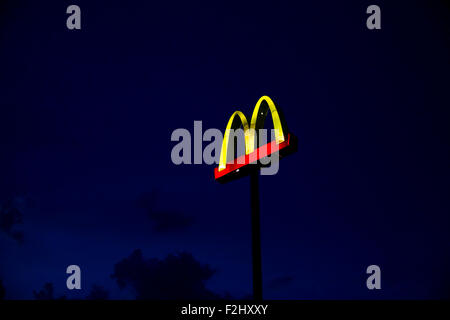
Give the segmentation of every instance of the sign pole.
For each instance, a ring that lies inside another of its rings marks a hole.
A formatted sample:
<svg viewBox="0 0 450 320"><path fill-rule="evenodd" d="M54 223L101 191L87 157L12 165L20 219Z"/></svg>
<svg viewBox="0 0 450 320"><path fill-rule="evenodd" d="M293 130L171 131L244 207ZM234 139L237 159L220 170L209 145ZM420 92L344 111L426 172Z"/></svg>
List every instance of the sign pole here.
<svg viewBox="0 0 450 320"><path fill-rule="evenodd" d="M250 198L252 233L252 268L253 300L263 300L261 245L260 224L260 201L259 190L260 160L277 153L277 158L291 154L297 150L297 140L295 136L288 131L283 114L268 96L262 96L258 101L253 111L250 124L249 126L246 116L240 111L235 111L229 119L222 142L222 146L219 161L219 166L214 169L214 176L215 180L221 183L225 183L250 174ZM237 136L234 134L229 134L242 127L244 128L245 148L245 153L235 159L237 163L233 162L227 163L229 159L228 148L230 143L234 142L234 153L231 155L237 155ZM276 139L260 147L259 130L264 128L264 121L270 113L275 131L275 138Z"/></svg>
<svg viewBox="0 0 450 320"><path fill-rule="evenodd" d="M252 257L253 279L253 296L254 300L262 300L262 275L261 252L260 225L260 211L259 188L259 179L260 169L256 168L251 170L250 177L250 187L251 209L252 231Z"/></svg>

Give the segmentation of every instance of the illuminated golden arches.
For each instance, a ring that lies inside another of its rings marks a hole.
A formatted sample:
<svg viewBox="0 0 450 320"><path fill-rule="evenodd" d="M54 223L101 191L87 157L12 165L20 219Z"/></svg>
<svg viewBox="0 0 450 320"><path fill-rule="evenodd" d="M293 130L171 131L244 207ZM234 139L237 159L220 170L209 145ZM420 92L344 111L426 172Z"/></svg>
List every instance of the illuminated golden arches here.
<svg viewBox="0 0 450 320"><path fill-rule="evenodd" d="M264 128L264 122L268 112L270 110L275 131L275 139L278 144L285 141L285 137L284 130L286 130L285 125L283 127L283 119L277 109L274 103L270 97L266 96L262 96L258 101L254 109L251 120L250 128L251 140L253 142L250 146L250 152L253 152L256 144L255 137L255 132L260 129ZM265 102L265 104L262 103Z"/></svg>
<svg viewBox="0 0 450 320"><path fill-rule="evenodd" d="M267 96L262 96L258 101L254 109L251 120L250 127L248 125L247 119L243 113L239 111L235 111L230 118L226 128L221 150L218 171L220 171L226 168L227 158L227 152L229 141L230 131L237 129L243 126L245 138L245 146L246 154L252 153L255 149L255 145L257 144L255 132L264 127L264 122L268 112L270 110L275 131L275 136L277 144L278 144L284 141L287 133L287 127L280 110L277 110L274 102ZM237 114L239 117L235 118Z"/></svg>
<svg viewBox="0 0 450 320"><path fill-rule="evenodd" d="M235 111L230 118L227 125L225 132L221 150L219 165L219 171L226 167L227 156L227 152L230 134L230 131L240 128L242 124L245 137L245 144L246 154L250 153L250 137L249 132L250 134L248 123L246 118L244 114L240 111ZM235 116L238 115L238 118Z"/></svg>

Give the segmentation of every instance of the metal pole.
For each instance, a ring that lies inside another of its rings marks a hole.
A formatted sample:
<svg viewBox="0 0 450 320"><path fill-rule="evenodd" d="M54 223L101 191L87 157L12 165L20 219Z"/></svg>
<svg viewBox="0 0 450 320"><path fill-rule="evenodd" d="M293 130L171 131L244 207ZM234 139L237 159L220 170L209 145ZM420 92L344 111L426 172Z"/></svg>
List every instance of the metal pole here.
<svg viewBox="0 0 450 320"><path fill-rule="evenodd" d="M253 296L254 300L262 300L262 275L261 252L260 227L260 211L259 188L259 168L251 171L250 176L250 186L251 202L252 236L252 256L253 278Z"/></svg>

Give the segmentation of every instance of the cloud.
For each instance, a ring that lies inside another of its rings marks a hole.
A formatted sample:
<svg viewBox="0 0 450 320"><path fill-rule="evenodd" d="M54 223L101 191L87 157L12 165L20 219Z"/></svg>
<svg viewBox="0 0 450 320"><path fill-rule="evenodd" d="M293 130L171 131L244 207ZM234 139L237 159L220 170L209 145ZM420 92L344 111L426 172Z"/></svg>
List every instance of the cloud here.
<svg viewBox="0 0 450 320"><path fill-rule="evenodd" d="M146 210L148 217L152 223L154 232L164 233L185 230L193 224L194 219L179 212L168 210L158 209L158 195L157 191L153 191L148 193L144 193L138 198L137 203L139 208Z"/></svg>
<svg viewBox="0 0 450 320"><path fill-rule="evenodd" d="M272 279L271 280L268 285L269 288L274 289L278 289L289 285L293 282L294 278L293 276L287 275L286 276L282 276L276 277Z"/></svg>
<svg viewBox="0 0 450 320"><path fill-rule="evenodd" d="M0 300L4 300L5 298L5 289L3 285L2 280L0 280Z"/></svg>
<svg viewBox="0 0 450 320"><path fill-rule="evenodd" d="M116 280L118 286L122 289L128 287L132 289L136 295L136 299L164 300L187 299L217 299L222 298L217 294L212 292L205 287L205 283L214 275L215 271L208 266L210 265L204 265L194 259L194 257L189 253L170 254L165 258L161 260L156 258L144 259L140 250L135 250L130 256L117 263L114 268L114 273L111 277Z"/></svg>
<svg viewBox="0 0 450 320"><path fill-rule="evenodd" d="M22 217L22 213L17 208L14 204L14 201L10 200L0 205L0 230L13 239L22 245L24 238L23 231L16 230L16 226L23 223Z"/></svg>

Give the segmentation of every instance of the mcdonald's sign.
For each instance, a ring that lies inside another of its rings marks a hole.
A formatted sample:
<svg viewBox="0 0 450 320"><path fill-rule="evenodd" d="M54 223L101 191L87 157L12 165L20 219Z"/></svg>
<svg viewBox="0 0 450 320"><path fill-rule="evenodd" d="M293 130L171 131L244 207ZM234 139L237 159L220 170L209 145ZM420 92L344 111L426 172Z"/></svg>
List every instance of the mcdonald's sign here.
<svg viewBox="0 0 450 320"><path fill-rule="evenodd" d="M276 155L281 158L296 151L297 147L297 140L295 136L289 132L284 116L281 110L269 96L262 96L258 101L253 111L249 126L246 116L240 111L235 111L231 116L227 124L222 144L219 162L219 166L214 169L215 180L222 183L239 178L248 174L250 170L256 166L263 166L262 159ZM242 128L244 133L245 150L245 154L234 158L229 161L228 158L230 146L235 146L233 132ZM275 134L275 140L269 142L263 146L259 146L259 130L264 129L264 125L266 117L270 110Z"/></svg>

